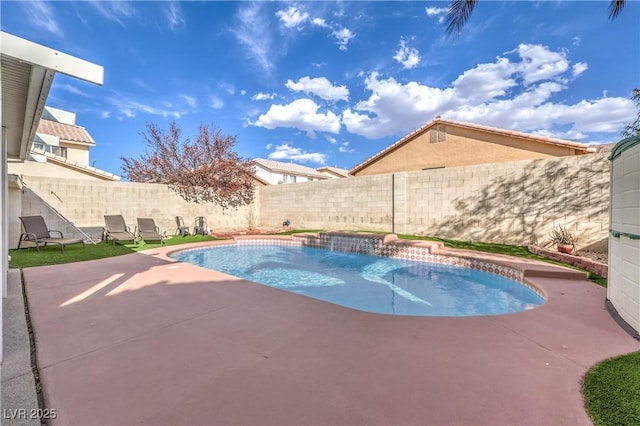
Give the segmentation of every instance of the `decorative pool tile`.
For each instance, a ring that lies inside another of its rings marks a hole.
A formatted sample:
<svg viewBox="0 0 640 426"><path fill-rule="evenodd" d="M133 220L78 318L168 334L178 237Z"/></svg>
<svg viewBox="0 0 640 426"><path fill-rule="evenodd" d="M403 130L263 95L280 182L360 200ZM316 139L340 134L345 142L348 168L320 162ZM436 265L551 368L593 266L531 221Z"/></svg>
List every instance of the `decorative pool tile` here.
<svg viewBox="0 0 640 426"><path fill-rule="evenodd" d="M478 259L470 259L462 257L441 255L431 253L431 246L410 246L404 242L396 245L392 242L385 245L379 235L375 235L375 238L369 238L365 235L348 236L343 234L337 235L326 235L321 233L319 237L309 234L293 235L291 239L273 238L243 238L215 245L220 246L237 244L243 246L269 246L306 247L345 252L352 252L399 259L456 266L478 270L501 276L517 282L544 297L543 293L537 288L524 282L524 273L513 268ZM189 251L205 250L212 246L208 246L184 250Z"/></svg>

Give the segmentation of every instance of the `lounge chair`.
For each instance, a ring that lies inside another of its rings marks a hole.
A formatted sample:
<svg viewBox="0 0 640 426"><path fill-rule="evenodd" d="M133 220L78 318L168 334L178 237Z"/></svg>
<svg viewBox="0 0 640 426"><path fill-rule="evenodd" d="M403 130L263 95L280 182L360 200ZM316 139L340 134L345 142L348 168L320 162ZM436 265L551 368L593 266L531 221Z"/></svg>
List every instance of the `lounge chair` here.
<svg viewBox="0 0 640 426"><path fill-rule="evenodd" d="M83 243L83 249L85 244L83 239L75 238L64 238L62 232L57 230L49 230L42 216L26 216L24 217L20 217L24 231L20 236L18 247L19 250L23 242L27 241L34 243L38 251L40 250L40 245L47 246L47 244L59 244L63 253L66 245L78 243ZM59 237L53 237L52 233L57 233Z"/></svg>
<svg viewBox="0 0 640 426"><path fill-rule="evenodd" d="M160 241L161 245L164 244L163 236L159 232L159 227L157 227L153 218L137 218L137 226L136 235L142 239L144 244L148 241L153 241L157 240Z"/></svg>
<svg viewBox="0 0 640 426"><path fill-rule="evenodd" d="M185 225L183 218L180 216L175 216L177 228L176 231L176 235L186 236L190 234L189 227Z"/></svg>
<svg viewBox="0 0 640 426"><path fill-rule="evenodd" d="M208 233L208 229L207 225L206 218L201 216L199 216L195 218L195 224L193 233L196 235L200 234L203 235L207 235Z"/></svg>
<svg viewBox="0 0 640 426"><path fill-rule="evenodd" d="M132 241L135 245L137 242L136 236L132 233L130 229L126 224L122 215L105 215L105 226L104 230L105 234L105 239L107 240L111 239L114 246L116 242L125 241Z"/></svg>

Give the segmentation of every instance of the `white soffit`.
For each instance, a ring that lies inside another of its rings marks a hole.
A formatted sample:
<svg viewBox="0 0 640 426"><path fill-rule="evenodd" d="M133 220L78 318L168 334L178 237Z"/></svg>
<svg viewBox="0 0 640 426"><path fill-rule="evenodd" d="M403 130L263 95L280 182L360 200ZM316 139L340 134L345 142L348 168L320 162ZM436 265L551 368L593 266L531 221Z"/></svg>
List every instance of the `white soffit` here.
<svg viewBox="0 0 640 426"><path fill-rule="evenodd" d="M2 126L6 131L8 158L23 159L27 158L55 74L57 72L95 84L102 85L104 80L104 71L103 67L15 36L4 32L0 32L1 84Z"/></svg>

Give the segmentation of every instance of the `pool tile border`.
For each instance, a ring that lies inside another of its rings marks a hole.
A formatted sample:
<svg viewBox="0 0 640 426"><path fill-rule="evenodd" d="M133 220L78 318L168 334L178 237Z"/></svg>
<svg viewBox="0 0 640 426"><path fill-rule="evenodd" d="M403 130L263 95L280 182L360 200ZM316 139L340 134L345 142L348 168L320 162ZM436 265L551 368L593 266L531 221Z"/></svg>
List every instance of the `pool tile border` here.
<svg viewBox="0 0 640 426"><path fill-rule="evenodd" d="M464 257L457 254L438 254L433 251L445 251L442 243L427 241L417 241L401 240L387 234L370 234L360 233L352 234L341 232L331 232L316 234L295 234L291 236L239 236L229 240L216 242L215 246L235 245L246 246L269 246L306 247L345 252L350 252L370 255L468 268L500 276L517 282L540 296L546 300L547 296L543 290L538 287L527 282L524 271L510 266L482 259ZM187 252L204 250L212 246L208 246L177 250Z"/></svg>

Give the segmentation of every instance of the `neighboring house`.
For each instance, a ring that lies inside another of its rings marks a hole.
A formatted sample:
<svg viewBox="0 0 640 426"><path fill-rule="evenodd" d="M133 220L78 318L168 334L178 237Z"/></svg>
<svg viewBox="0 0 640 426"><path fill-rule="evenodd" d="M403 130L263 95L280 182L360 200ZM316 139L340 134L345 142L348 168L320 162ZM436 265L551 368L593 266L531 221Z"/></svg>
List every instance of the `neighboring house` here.
<svg viewBox="0 0 640 426"><path fill-rule="evenodd" d="M350 177L349 172L349 170L343 169L341 168L324 166L317 169L315 169L319 172L324 174L330 178L341 178Z"/></svg>
<svg viewBox="0 0 640 426"><path fill-rule="evenodd" d="M262 159L254 159L252 162L257 177L271 185L289 183L295 183L311 181L324 180L329 179L328 176L312 168L291 163L280 162L272 160Z"/></svg>
<svg viewBox="0 0 640 426"><path fill-rule="evenodd" d="M15 174L37 176L47 176L65 178L95 179L117 181L120 177L108 172L96 168L89 165L89 151L96 143L85 128L75 124L76 114L55 108L45 106L40 120L37 129L30 154L28 160L23 163L9 163L9 174Z"/></svg>
<svg viewBox="0 0 640 426"><path fill-rule="evenodd" d="M472 165L587 154L596 150L585 144L491 127L445 119L437 116L434 120L419 129L404 137L382 151L350 170L350 175L359 176Z"/></svg>

